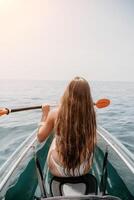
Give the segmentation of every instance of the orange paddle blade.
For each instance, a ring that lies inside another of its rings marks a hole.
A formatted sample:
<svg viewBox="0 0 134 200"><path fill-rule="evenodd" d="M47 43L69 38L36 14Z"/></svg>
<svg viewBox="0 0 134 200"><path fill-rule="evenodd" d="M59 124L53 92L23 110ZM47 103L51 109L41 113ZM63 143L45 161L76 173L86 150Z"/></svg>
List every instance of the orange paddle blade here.
<svg viewBox="0 0 134 200"><path fill-rule="evenodd" d="M0 108L0 116L7 114L8 114L8 110L4 108Z"/></svg>
<svg viewBox="0 0 134 200"><path fill-rule="evenodd" d="M97 108L102 108L106 107L110 104L110 100L108 99L101 99L99 100L95 103L95 104Z"/></svg>

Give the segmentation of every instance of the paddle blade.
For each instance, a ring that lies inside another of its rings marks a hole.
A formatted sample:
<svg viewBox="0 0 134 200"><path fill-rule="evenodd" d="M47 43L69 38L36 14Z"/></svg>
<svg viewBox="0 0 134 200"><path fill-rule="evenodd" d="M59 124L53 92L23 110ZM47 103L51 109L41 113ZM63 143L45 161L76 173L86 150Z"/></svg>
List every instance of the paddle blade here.
<svg viewBox="0 0 134 200"><path fill-rule="evenodd" d="M7 114L8 114L8 110L5 108L0 108L0 116Z"/></svg>
<svg viewBox="0 0 134 200"><path fill-rule="evenodd" d="M108 99L101 99L99 100L95 103L95 104L97 108L102 108L106 107L110 104L110 100Z"/></svg>

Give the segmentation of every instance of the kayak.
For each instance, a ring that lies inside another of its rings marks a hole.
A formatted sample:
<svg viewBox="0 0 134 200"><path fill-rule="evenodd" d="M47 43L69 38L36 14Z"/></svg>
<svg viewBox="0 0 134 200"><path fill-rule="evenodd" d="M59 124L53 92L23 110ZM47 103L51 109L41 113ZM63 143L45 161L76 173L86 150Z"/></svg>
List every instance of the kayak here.
<svg viewBox="0 0 134 200"><path fill-rule="evenodd" d="M133 154L126 149L120 142L102 127L98 127L97 132L97 146L95 152L92 169L90 170L88 174L80 177L68 177L63 178L53 177L49 170L46 162L48 151L54 136L54 132L49 136L44 143L38 144L36 136L36 130L25 140L7 161L3 165L0 170L0 199L11 200L17 199L22 200L45 199L111 199L134 200L134 159ZM40 185L43 184L45 192L44 197L42 194L43 187ZM40 170L43 175L43 179L40 172ZM39 162L39 166L37 165Z"/></svg>

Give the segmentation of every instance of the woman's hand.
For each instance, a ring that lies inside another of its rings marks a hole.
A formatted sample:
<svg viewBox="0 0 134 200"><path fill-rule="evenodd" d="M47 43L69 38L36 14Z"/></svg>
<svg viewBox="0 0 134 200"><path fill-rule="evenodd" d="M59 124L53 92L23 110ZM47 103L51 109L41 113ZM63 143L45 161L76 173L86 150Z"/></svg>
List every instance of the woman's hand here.
<svg viewBox="0 0 134 200"><path fill-rule="evenodd" d="M45 121L47 117L50 110L50 105L46 104L43 104L42 107L42 120L40 121Z"/></svg>

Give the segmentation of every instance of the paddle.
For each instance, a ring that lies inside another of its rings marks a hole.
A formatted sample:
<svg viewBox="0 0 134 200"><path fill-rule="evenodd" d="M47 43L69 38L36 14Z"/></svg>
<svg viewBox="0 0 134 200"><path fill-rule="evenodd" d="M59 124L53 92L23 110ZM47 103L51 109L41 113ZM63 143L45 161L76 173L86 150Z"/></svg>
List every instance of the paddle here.
<svg viewBox="0 0 134 200"><path fill-rule="evenodd" d="M34 106L30 107L26 107L13 109L4 108L0 108L0 116L7 114L7 115L12 112L16 112L29 110L40 109L43 107L41 106ZM98 108L102 108L106 107L110 104L110 100L108 99L101 99L99 100L95 103L93 104ZM56 105L51 105L51 107L56 107Z"/></svg>
<svg viewBox="0 0 134 200"><path fill-rule="evenodd" d="M110 104L110 100L108 99L101 99L99 100L95 103L93 104L98 108L102 108L106 107Z"/></svg>

